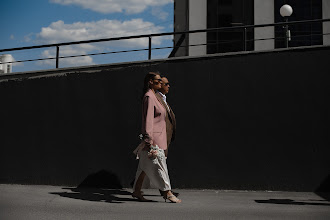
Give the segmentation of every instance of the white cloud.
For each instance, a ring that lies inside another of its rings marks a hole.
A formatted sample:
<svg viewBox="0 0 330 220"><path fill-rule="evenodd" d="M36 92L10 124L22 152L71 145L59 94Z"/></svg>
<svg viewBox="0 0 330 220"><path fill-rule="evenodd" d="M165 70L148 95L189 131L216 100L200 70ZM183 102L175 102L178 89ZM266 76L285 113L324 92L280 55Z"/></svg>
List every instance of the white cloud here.
<svg viewBox="0 0 330 220"><path fill-rule="evenodd" d="M83 66L96 64L93 61L92 57L88 56L81 56L79 57L60 59L59 62L60 67L75 66ZM78 48L74 46L67 46L61 48L59 56L63 56L84 55L86 54L86 52L80 48ZM53 58L57 55L56 54L55 50L47 49L42 52L41 57L44 58ZM48 60L38 61L38 65L54 65L56 61L54 60L56 59L52 59Z"/></svg>
<svg viewBox="0 0 330 220"><path fill-rule="evenodd" d="M167 18L169 14L167 12L163 11L161 7L153 7L151 11L151 14L156 17L160 19L165 21Z"/></svg>
<svg viewBox="0 0 330 220"><path fill-rule="evenodd" d="M81 7L85 9L89 9L97 12L104 13L113 13L120 12L118 13L124 12L128 14L134 14L143 12L145 9L149 7L162 6L173 2L173 0L50 0L50 2L63 5L76 5Z"/></svg>
<svg viewBox="0 0 330 220"><path fill-rule="evenodd" d="M15 38L15 37L12 33L10 36L10 40L14 40Z"/></svg>
<svg viewBox="0 0 330 220"><path fill-rule="evenodd" d="M40 32L37 36L37 42L43 44L50 44L62 42L78 41L87 40L125 36L158 33L164 28L160 26L155 26L153 23L144 21L141 19L133 19L128 21L108 20L102 20L94 22L78 22L70 24L66 24L60 20L56 22L51 23L51 25L47 27L43 27ZM124 44L120 41L116 42L113 45L129 47L136 46L146 46L148 39L134 39L130 40L126 40ZM160 44L160 41L155 41L154 44Z"/></svg>
<svg viewBox="0 0 330 220"><path fill-rule="evenodd" d="M30 42L31 41L31 37L34 37L34 34L32 33L30 33L24 36L24 41L26 42Z"/></svg>
<svg viewBox="0 0 330 220"><path fill-rule="evenodd" d="M139 35L157 33L162 31L163 27L154 25L153 23L144 21L141 19L133 19L128 21L108 20L103 20L92 22L78 22L70 24L66 24L61 20L52 23L47 27L42 28L40 33L37 34L36 42L39 44L50 44L68 42L97 39L118 37L122 36ZM92 53L118 50L137 49L148 48L148 38L140 38L135 39L107 42L102 42L90 44L83 44L68 46L60 46L60 56L68 56L86 54ZM85 57L60 59L61 66L70 66L74 65L77 66L94 64L92 57L88 56L83 56ZM55 50L53 49L43 51L41 57L46 58L55 57ZM152 42L153 46L160 45L165 39L169 39L171 37L159 37L153 38ZM55 60L48 60L44 61L40 61L39 64L44 65L54 65Z"/></svg>

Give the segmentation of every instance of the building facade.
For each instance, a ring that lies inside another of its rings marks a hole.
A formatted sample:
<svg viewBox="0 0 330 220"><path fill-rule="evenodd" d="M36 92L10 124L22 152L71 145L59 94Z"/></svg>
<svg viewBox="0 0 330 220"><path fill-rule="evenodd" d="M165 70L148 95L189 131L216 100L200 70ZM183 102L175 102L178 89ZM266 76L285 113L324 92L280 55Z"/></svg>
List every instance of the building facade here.
<svg viewBox="0 0 330 220"><path fill-rule="evenodd" d="M13 60L13 59L12 55L8 54L2 54L4 55L0 55L0 74L2 74L11 73L12 71L12 63L8 63L8 62L12 62Z"/></svg>
<svg viewBox="0 0 330 220"><path fill-rule="evenodd" d="M227 0L176 0L174 4L174 32L193 30L215 28L278 23L284 21L279 12L282 5L289 4L293 9L293 14L290 16L289 21L298 21L330 18L330 0ZM270 50L284 47L285 37L285 32L282 26L272 27L248 28L244 34L244 29L226 30L204 33L194 33L187 35L175 35L174 40L175 46L180 46L174 56L194 56L217 53L231 52L247 50L251 51L266 50ZM330 35L323 35L330 32L330 22L323 23L319 23L292 25L289 26L291 37L289 43L289 47L294 47L316 45L330 45Z"/></svg>

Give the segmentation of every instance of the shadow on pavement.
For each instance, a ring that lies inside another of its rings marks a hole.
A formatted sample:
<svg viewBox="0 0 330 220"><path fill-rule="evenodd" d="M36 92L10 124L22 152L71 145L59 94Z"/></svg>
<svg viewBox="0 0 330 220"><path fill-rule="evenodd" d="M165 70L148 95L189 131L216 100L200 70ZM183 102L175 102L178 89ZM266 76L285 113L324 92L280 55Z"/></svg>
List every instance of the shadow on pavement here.
<svg viewBox="0 0 330 220"><path fill-rule="evenodd" d="M121 198L117 196L120 195L126 195L130 196L132 194L131 193L124 190L116 189L109 189L89 188L63 188L61 189L71 190L71 192L50 192L50 194L59 195L59 196L68 198L84 200L89 201L102 202L117 203L121 203L129 201L136 201L135 199L127 198Z"/></svg>
<svg viewBox="0 0 330 220"><path fill-rule="evenodd" d="M330 206L330 203L327 203L327 200L316 200L319 202L302 202L289 199L271 199L267 200L255 200L255 202L260 203L276 204L291 205L307 205L324 206ZM324 201L325 203L320 202L320 201Z"/></svg>
<svg viewBox="0 0 330 220"><path fill-rule="evenodd" d="M82 200L89 201L99 202L118 203L129 202L133 201L133 202L137 201L137 199L131 198L131 192L125 191L127 190L117 189L111 189L89 188L83 188L79 187L81 188L61 188L67 190L71 190L71 192L50 192L50 194L59 195L59 196L69 198ZM124 197L118 197L120 196L126 196ZM158 202L156 201L150 201L153 202Z"/></svg>
<svg viewBox="0 0 330 220"><path fill-rule="evenodd" d="M137 199L132 198L131 195L132 193L122 189L122 186L117 175L110 171L102 170L95 173L88 175L78 187L66 188L61 188L66 190L70 190L70 192L50 192L50 194L58 195L62 197L90 201L100 202L117 203L121 203L131 201L137 201ZM156 201L150 201L153 202L158 202Z"/></svg>

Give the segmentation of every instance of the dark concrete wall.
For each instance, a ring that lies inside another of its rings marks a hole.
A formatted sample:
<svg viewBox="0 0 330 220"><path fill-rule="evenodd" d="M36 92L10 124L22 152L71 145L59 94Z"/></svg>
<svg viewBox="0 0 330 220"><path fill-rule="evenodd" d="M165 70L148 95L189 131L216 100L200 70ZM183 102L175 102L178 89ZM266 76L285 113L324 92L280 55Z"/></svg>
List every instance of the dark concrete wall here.
<svg viewBox="0 0 330 220"><path fill-rule="evenodd" d="M184 188L259 189L313 191L323 183L330 173L329 126L329 113L330 73L329 69L330 47L316 47L318 48L282 50L272 52L248 53L185 59L178 58L148 62L114 65L107 65L72 69L52 70L45 72L19 74L10 78L4 76L0 77L0 123L1 129L0 182L5 183L78 185L89 175L104 169L117 176L123 186L128 187L135 174L137 164L131 151L138 145L141 120L140 99L144 74L149 71L159 71L167 75L171 83L171 88L168 100L177 116L177 133L176 140L170 147L168 166L173 187Z"/></svg>

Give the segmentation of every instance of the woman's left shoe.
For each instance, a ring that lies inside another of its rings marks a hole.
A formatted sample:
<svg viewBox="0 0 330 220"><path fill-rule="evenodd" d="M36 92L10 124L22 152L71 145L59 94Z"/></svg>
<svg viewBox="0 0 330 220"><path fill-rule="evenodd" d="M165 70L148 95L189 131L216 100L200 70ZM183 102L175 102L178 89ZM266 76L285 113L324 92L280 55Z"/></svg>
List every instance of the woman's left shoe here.
<svg viewBox="0 0 330 220"><path fill-rule="evenodd" d="M151 202L152 200L145 199L141 193L142 192L138 193L133 192L132 195L132 197L137 199L138 201L143 202Z"/></svg>

